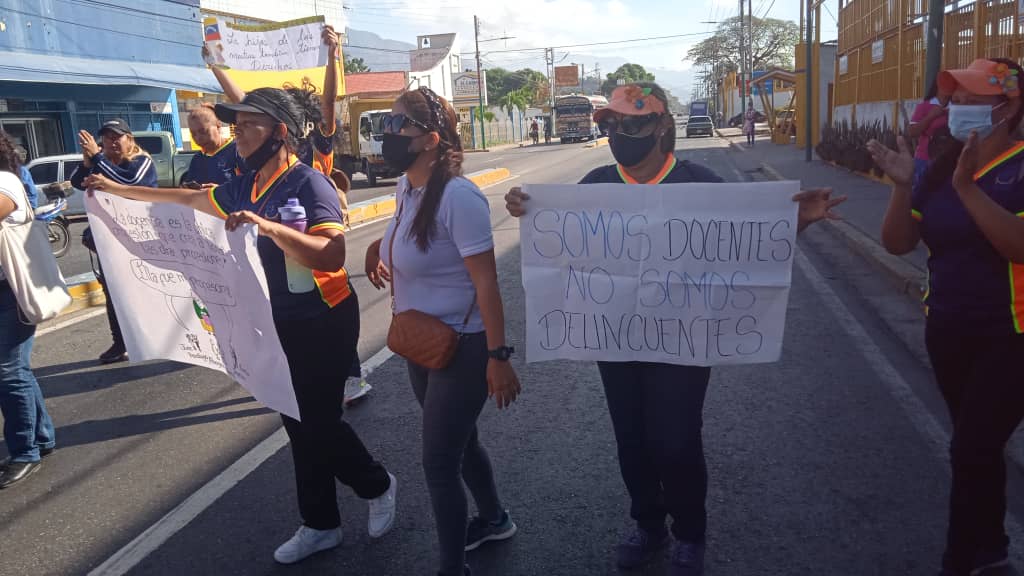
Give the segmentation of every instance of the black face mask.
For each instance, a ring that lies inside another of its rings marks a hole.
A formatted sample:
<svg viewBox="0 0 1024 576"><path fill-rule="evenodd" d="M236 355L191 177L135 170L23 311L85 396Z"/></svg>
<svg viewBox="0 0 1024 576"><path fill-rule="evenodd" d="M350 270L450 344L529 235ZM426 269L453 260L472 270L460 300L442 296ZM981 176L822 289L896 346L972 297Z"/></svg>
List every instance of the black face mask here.
<svg viewBox="0 0 1024 576"><path fill-rule="evenodd" d="M623 134L619 132L611 133L610 143L610 147L615 160L624 167L631 167L635 166L645 159L657 143L658 139L654 133L644 137L636 137Z"/></svg>
<svg viewBox="0 0 1024 576"><path fill-rule="evenodd" d="M284 141L269 137L259 148L243 160L248 170L253 171L261 169L271 158L275 156L284 144Z"/></svg>
<svg viewBox="0 0 1024 576"><path fill-rule="evenodd" d="M419 156L419 152L414 152L410 150L412 143L413 137L397 134L385 133L383 136L382 155L386 163L392 168L400 172L404 172L409 169Z"/></svg>

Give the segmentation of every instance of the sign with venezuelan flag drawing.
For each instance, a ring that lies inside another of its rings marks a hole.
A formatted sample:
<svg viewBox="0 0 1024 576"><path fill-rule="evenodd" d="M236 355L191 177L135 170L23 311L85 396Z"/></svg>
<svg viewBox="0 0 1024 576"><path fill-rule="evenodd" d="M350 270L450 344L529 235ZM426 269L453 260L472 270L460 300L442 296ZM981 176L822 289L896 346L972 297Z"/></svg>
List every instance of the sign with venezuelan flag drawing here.
<svg viewBox="0 0 1024 576"><path fill-rule="evenodd" d="M245 91L261 87L303 86L309 84L322 89L323 69L332 58L329 47L320 39L325 20L322 15L276 23L253 25L236 24L214 15L203 19L203 36L206 49L204 56L208 65L223 69L233 82ZM339 94L344 94L343 73L338 70Z"/></svg>

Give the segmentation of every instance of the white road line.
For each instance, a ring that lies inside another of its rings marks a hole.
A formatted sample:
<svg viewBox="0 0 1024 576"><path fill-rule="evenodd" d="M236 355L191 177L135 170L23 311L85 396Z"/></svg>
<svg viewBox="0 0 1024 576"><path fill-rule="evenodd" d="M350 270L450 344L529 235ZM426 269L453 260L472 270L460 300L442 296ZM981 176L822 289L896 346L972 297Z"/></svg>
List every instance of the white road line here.
<svg viewBox="0 0 1024 576"><path fill-rule="evenodd" d="M938 421L869 335L867 331L849 310L810 261L802 252L797 252L795 264L810 282L815 292L850 337L858 351L868 362L889 393L902 409L909 420L928 444L933 456L948 465L949 459L948 449L950 438ZM1016 517L1008 511L1006 518L1006 527L1012 541L1024 531Z"/></svg>
<svg viewBox="0 0 1024 576"><path fill-rule="evenodd" d="M169 512L163 517L89 573L88 576L120 576L128 572L192 521L267 460L288 444L288 437L282 426ZM385 347L362 364L364 378L394 356L393 352Z"/></svg>
<svg viewBox="0 0 1024 576"><path fill-rule="evenodd" d="M93 570L87 576L120 576L125 574L174 536L237 484L285 446L288 441L284 428L280 428L187 498L180 504ZM395 355L386 346L362 364L364 378L370 374ZM485 187L485 189L502 184L518 176Z"/></svg>
<svg viewBox="0 0 1024 576"><path fill-rule="evenodd" d="M59 319L53 324L44 328L38 329L35 334L36 337L40 337L58 330L66 328L104 314L106 311L105 307L98 307L98 308L64 320Z"/></svg>

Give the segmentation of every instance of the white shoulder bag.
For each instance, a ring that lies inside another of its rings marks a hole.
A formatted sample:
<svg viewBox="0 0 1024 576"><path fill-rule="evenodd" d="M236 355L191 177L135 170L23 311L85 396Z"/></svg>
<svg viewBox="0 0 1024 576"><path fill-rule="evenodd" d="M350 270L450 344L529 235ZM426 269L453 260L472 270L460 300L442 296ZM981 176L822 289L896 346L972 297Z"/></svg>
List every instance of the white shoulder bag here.
<svg viewBox="0 0 1024 576"><path fill-rule="evenodd" d="M71 304L72 300L49 243L46 222L36 221L30 202L25 194L25 221L20 223L0 222L0 263L7 281L15 295L24 320L30 324L37 324L55 317ZM20 186L23 195L25 186Z"/></svg>

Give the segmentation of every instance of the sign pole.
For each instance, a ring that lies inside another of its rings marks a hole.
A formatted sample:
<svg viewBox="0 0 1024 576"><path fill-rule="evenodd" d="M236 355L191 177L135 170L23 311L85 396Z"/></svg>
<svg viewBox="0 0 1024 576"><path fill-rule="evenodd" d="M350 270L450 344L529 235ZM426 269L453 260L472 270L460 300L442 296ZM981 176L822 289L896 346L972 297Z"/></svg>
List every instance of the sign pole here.
<svg viewBox="0 0 1024 576"><path fill-rule="evenodd" d="M476 58L477 76L481 132L481 149L486 149L485 121L483 112L484 108L483 85L483 79L479 46L479 20L477 16L474 16Z"/></svg>

